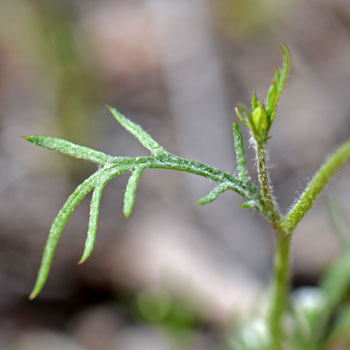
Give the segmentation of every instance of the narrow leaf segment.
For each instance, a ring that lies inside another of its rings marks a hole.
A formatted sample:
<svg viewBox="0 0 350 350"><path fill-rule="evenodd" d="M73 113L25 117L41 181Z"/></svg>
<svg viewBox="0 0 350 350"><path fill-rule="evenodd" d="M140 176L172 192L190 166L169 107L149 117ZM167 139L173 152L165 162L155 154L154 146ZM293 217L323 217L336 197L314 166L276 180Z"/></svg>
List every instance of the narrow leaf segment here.
<svg viewBox="0 0 350 350"><path fill-rule="evenodd" d="M85 244L85 248L81 259L78 264L80 264L86 261L90 256L93 250L96 238L101 199L103 191L105 186L113 177L117 175L116 168L108 168L101 171L101 175L98 180L96 180L97 183L94 189L91 202L90 204L89 223L87 237Z"/></svg>
<svg viewBox="0 0 350 350"><path fill-rule="evenodd" d="M198 204L200 205L204 205L212 202L218 198L221 194L230 189L230 183L222 183L217 186L207 195L198 200Z"/></svg>
<svg viewBox="0 0 350 350"><path fill-rule="evenodd" d="M237 122L233 122L233 131L235 146L236 157L237 163L238 176L242 181L246 181L250 180L250 179L247 168L245 152L243 139L239 126Z"/></svg>
<svg viewBox="0 0 350 350"><path fill-rule="evenodd" d="M90 204L89 223L87 237L83 254L78 264L81 264L87 260L90 256L93 250L96 238L97 229L100 207L100 203L104 187L104 183L99 183L95 188L93 192L92 199Z"/></svg>
<svg viewBox="0 0 350 350"><path fill-rule="evenodd" d="M120 113L114 108L107 106L109 110L118 122L130 133L146 148L156 157L168 154L168 152L151 137L142 127L131 121Z"/></svg>
<svg viewBox="0 0 350 350"><path fill-rule="evenodd" d="M113 163L115 161L115 157L111 156L99 151L94 150L90 148L74 144L74 143L61 139L57 138L42 136L30 136L25 138L26 140L36 145L52 150L58 151L65 154L73 157L90 161L98 164L103 166L109 163Z"/></svg>
<svg viewBox="0 0 350 350"><path fill-rule="evenodd" d="M131 175L128 182L125 193L124 200L124 206L123 211L125 216L128 217L132 214L133 207L134 207L136 192L139 180L140 177L142 173L146 168L147 167L138 167Z"/></svg>

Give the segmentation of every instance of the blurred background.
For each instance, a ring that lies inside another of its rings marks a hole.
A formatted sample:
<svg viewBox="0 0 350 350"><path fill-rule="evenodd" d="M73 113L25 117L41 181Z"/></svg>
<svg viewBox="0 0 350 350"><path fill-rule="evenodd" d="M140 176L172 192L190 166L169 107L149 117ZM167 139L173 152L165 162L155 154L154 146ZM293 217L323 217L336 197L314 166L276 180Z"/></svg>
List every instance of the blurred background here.
<svg viewBox="0 0 350 350"><path fill-rule="evenodd" d="M286 43L292 54L292 70L271 132L270 155L272 179L284 213L330 152L350 135L350 2L346 0L288 0L99 0L0 0L0 349L40 349L159 350L184 349L213 350L222 348L222 335L227 327L252 312L266 293L271 275L274 238L270 226L255 213L239 207L240 197L228 192L208 206L198 207L196 201L212 189L213 184L191 175L161 170L151 170L142 174L133 215L128 221L122 216L122 199L128 176L123 174L108 185L103 196L96 248L91 258L78 268L87 229L89 199L85 199L67 224L58 247L49 279L43 291L35 301L28 301L51 222L67 197L79 183L95 169L94 165L39 148L25 142L20 136L37 134L60 137L116 155L146 155L147 151L110 116L104 105L112 105L143 127L170 152L232 172L235 168L232 129L235 103L248 103L253 90L265 97L276 64L281 65L280 43ZM341 171L297 229L293 245L293 286L315 285L326 266L337 256L339 249L325 206L326 196L332 194L346 213L350 213L349 171L349 167ZM255 168L252 150L246 142L250 169Z"/></svg>

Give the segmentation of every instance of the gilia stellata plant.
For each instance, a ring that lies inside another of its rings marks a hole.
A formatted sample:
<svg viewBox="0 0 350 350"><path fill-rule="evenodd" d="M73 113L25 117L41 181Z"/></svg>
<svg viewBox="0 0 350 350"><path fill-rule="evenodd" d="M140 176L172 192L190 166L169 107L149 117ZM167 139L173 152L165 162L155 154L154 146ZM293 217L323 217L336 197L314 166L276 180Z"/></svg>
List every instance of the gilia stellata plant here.
<svg viewBox="0 0 350 350"><path fill-rule="evenodd" d="M256 153L259 188L252 181L247 170L243 138L238 123L233 122L233 132L237 163L237 173L230 174L201 163L186 159L169 153L138 125L128 119L112 107L108 108L117 121L141 143L153 155L149 157L125 157L113 156L60 139L42 136L32 136L24 138L37 145L98 164L98 170L77 187L67 200L53 222L46 244L36 282L30 297L33 300L39 293L46 282L59 238L66 223L74 210L87 194L93 190L87 237L83 254L79 263L85 262L92 253L95 242L101 197L106 184L115 177L123 173L131 173L125 192L124 201L124 215L129 218L133 209L139 178L145 170L154 168L171 169L195 174L209 179L217 183L216 187L207 195L197 202L202 205L212 202L226 191L231 190L237 193L246 200L242 207L255 209L271 223L276 232L275 276L268 321L271 339L271 349L281 349L283 339L282 318L285 309L288 292L289 258L291 237L295 228L313 204L319 194L332 177L343 167L350 157L350 141L346 142L338 148L319 170L304 192L286 215L282 215L275 199L267 165L266 149L269 138L269 131L276 116L277 106L288 76L290 65L290 57L287 47L282 45L283 60L283 68L276 67L275 74L270 87L266 101L259 100L254 92L250 109L242 105L237 105L236 112L239 119L248 130Z"/></svg>

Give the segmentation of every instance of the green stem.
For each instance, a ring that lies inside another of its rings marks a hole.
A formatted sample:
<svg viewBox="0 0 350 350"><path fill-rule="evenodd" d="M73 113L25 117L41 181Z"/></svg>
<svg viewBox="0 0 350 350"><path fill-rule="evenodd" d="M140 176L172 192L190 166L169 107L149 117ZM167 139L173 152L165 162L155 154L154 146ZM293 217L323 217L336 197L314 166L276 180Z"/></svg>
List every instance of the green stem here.
<svg viewBox="0 0 350 350"><path fill-rule="evenodd" d="M282 228L281 225L281 217L279 208L273 196L273 188L269 176L267 164L266 144L257 142L256 147L258 174L261 190L265 203L267 212L269 213L270 220L277 233L277 241L274 265L274 282L268 319L268 323L271 337L271 342L272 350L280 350L283 342L283 331L281 321L285 309L288 293L289 266L290 244L290 238Z"/></svg>
<svg viewBox="0 0 350 350"><path fill-rule="evenodd" d="M289 288L290 255L291 235L288 235L282 230L277 233L277 241L275 259L274 263L275 271L274 285L273 285L271 302L268 321L272 340L272 350L278 350L282 349L282 344L284 336L282 322L282 318L286 307L286 303L288 298Z"/></svg>
<svg viewBox="0 0 350 350"><path fill-rule="evenodd" d="M230 189L241 195L244 198L248 200L254 200L257 204L257 208L265 217L270 218L266 210L266 206L259 190L251 181L243 181L225 172L208 166L208 165L190 160L170 154L166 156L157 158L151 157L138 157L134 158L126 157L116 157L114 164L119 164L121 173L132 171L140 166L144 166L149 169L153 168L177 170L180 171L190 173L204 177L218 183L226 183L230 184Z"/></svg>
<svg viewBox="0 0 350 350"><path fill-rule="evenodd" d="M284 219L282 225L285 231L289 233L292 233L297 225L309 210L320 193L330 180L350 159L350 141L347 141L339 147L320 169L308 186L306 190Z"/></svg>
<svg viewBox="0 0 350 350"><path fill-rule="evenodd" d="M280 212L272 213L272 225L277 229L277 240L275 260L274 264L275 268L275 276L269 315L269 327L272 339L272 350L282 350L284 334L283 335L282 318L285 310L288 297L289 287L290 255L290 250L292 234L297 225L311 207L319 194L329 181L345 164L350 158L350 141L347 141L337 150L321 168L297 203L284 220L277 216ZM259 178L264 199L269 210L276 208L269 183L268 174L266 170L266 156L264 159L264 150L258 148L258 156ZM264 175L264 168L266 173Z"/></svg>
<svg viewBox="0 0 350 350"><path fill-rule="evenodd" d="M267 164L266 148L265 143L261 143L257 142L256 147L257 160L258 172L258 177L261 189L262 194L264 199L267 211L271 220L270 220L273 226L276 230L280 230L280 221L281 217L279 209L273 195L273 188L270 180L268 171Z"/></svg>

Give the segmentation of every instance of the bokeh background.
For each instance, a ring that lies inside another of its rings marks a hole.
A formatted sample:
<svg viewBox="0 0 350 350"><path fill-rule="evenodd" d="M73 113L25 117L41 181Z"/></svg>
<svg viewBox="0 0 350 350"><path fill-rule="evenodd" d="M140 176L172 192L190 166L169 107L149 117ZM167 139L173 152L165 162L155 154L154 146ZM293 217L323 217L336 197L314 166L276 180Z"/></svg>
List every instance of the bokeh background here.
<svg viewBox="0 0 350 350"><path fill-rule="evenodd" d="M103 196L96 248L88 262L78 267L87 228L89 199L84 200L67 225L61 238L47 285L35 302L27 299L33 285L50 224L67 197L80 182L94 170L93 165L42 149L25 142L20 136L36 134L60 137L116 155L144 155L148 152L107 114L105 103L114 106L143 127L170 152L232 172L235 168L232 129L235 103L248 103L253 89L260 97L265 95L276 65L281 63L280 43L286 43L292 53L292 70L271 132L270 149L271 175L284 213L330 152L350 135L350 2L346 0L123 0L0 0L0 349L46 349L153 350L184 349L213 350L222 348L223 336L227 327L253 311L266 294L272 270L273 234L268 224L255 213L239 207L240 197L228 192L207 207L198 207L195 201L211 190L213 184L195 176L162 170L148 171L141 177L133 216L127 221L122 214L122 199L128 176L123 174L108 185ZM349 166L339 173L296 231L293 248L293 286L314 285L325 268L338 255L339 249L325 206L326 197L332 195L346 213L350 213L349 171ZM254 169L253 152L246 142L249 164Z"/></svg>

